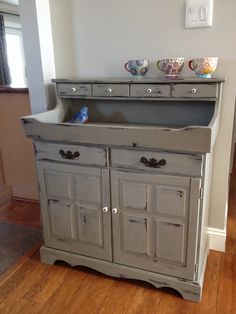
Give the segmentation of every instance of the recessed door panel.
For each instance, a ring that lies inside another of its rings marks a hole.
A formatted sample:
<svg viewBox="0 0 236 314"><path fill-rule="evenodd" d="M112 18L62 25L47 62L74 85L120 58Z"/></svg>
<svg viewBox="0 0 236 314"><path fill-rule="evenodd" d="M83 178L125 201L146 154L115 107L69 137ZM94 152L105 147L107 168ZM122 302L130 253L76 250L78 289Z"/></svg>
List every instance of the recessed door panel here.
<svg viewBox="0 0 236 314"><path fill-rule="evenodd" d="M78 207L77 210L78 219L78 223L79 241L92 244L97 245L101 247L103 244L102 223L102 219L101 212L97 210L80 207Z"/></svg>
<svg viewBox="0 0 236 314"><path fill-rule="evenodd" d="M45 177L46 191L48 198L59 198L57 197L64 198L69 198L70 196L70 189L69 185L70 175L67 173L60 173L53 171L47 171L46 169L45 173Z"/></svg>
<svg viewBox="0 0 236 314"><path fill-rule="evenodd" d="M88 202L100 204L101 202L101 176L96 176L87 174L83 175L76 175L75 178L76 183L75 186L76 199L83 202Z"/></svg>
<svg viewBox="0 0 236 314"><path fill-rule="evenodd" d="M168 221L157 219L156 224L156 250L155 254L156 258L164 261L169 262L178 263L184 266L185 265L186 251L186 242L187 238L185 232L185 227L184 223L180 223Z"/></svg>
<svg viewBox="0 0 236 314"><path fill-rule="evenodd" d="M123 182L120 184L120 188L121 204L122 208L128 208L137 210L141 209L143 210L147 210L147 185L145 184L140 184L133 182Z"/></svg>
<svg viewBox="0 0 236 314"><path fill-rule="evenodd" d="M61 203L49 200L48 204L49 208L48 207L49 213L50 224L52 235L52 236L58 239L72 239L71 218L71 208L70 204Z"/></svg>
<svg viewBox="0 0 236 314"><path fill-rule="evenodd" d="M188 209L188 190L189 189L180 187L172 186L155 186L156 192L156 205L157 211L161 214L166 214L180 216L185 217L186 213Z"/></svg>
<svg viewBox="0 0 236 314"><path fill-rule="evenodd" d="M123 250L127 252L143 254L147 255L147 219L143 218L138 218L134 216L124 215L121 216L122 221L121 224L122 224L123 234Z"/></svg>

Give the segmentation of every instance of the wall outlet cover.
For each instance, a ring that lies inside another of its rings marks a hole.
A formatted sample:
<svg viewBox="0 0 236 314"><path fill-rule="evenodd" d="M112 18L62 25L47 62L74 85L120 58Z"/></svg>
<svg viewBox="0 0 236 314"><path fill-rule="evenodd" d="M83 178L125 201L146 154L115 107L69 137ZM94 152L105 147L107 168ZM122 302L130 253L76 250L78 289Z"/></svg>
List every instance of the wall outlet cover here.
<svg viewBox="0 0 236 314"><path fill-rule="evenodd" d="M208 27L212 26L213 14L213 0L187 0L186 4L185 23L185 27L188 28L204 27Z"/></svg>

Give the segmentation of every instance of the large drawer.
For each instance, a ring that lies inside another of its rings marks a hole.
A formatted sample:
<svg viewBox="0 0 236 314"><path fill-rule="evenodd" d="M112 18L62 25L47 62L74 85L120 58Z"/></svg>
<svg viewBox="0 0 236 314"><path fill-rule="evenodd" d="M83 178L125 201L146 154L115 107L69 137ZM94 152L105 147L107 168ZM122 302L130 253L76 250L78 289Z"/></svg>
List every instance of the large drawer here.
<svg viewBox="0 0 236 314"><path fill-rule="evenodd" d="M165 173L181 174L189 176L202 176L202 155L178 154L171 153L150 151L130 149L111 149L111 166L115 167L132 168L142 170L154 171L158 172Z"/></svg>
<svg viewBox="0 0 236 314"><path fill-rule="evenodd" d="M174 97L178 97L187 98L185 97L192 98L216 98L217 96L217 84L175 84L173 85L172 96Z"/></svg>
<svg viewBox="0 0 236 314"><path fill-rule="evenodd" d="M107 162L107 156L106 149L104 148L93 147L77 145L71 145L59 144L40 142L35 142L35 154L37 159L51 160L56 161L71 163L82 164L93 165L106 166Z"/></svg>
<svg viewBox="0 0 236 314"><path fill-rule="evenodd" d="M128 97L129 95L129 85L127 84L93 84L93 96L104 97Z"/></svg>
<svg viewBox="0 0 236 314"><path fill-rule="evenodd" d="M131 97L170 97L171 93L171 89L170 85L154 84L131 84L131 88L130 91Z"/></svg>
<svg viewBox="0 0 236 314"><path fill-rule="evenodd" d="M91 88L91 84L58 84L58 95L59 97L68 96L90 96L92 95Z"/></svg>

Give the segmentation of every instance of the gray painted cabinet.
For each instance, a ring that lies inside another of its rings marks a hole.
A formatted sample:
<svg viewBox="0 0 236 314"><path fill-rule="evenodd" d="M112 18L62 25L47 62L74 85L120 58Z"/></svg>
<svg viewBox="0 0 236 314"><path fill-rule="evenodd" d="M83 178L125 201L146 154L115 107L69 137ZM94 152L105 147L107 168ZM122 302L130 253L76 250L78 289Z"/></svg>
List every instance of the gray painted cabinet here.
<svg viewBox="0 0 236 314"><path fill-rule="evenodd" d="M57 260L62 260L72 265L85 265L111 276L144 280L157 287L169 287L177 289L186 300L200 301L208 250L208 239L207 232L211 166L214 145L219 124L220 103L223 79L193 79L165 81L152 79L128 80L105 79L101 80L54 80L57 87L57 107L49 112L21 118L26 135L33 138L39 183L44 242L40 252L42 262L52 264ZM89 119L87 124L72 124L69 119L85 105L89 108Z"/></svg>

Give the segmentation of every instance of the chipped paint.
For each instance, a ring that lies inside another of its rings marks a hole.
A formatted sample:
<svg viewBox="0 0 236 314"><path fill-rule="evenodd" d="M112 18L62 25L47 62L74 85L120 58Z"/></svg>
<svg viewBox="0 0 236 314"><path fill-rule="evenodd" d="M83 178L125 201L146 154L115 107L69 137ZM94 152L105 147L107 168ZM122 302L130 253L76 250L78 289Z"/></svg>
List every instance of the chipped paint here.
<svg viewBox="0 0 236 314"><path fill-rule="evenodd" d="M129 219L129 222L132 223L144 224L146 222L143 220Z"/></svg>
<svg viewBox="0 0 236 314"><path fill-rule="evenodd" d="M84 224L87 224L87 219L86 214L83 214L83 220Z"/></svg>
<svg viewBox="0 0 236 314"><path fill-rule="evenodd" d="M193 295L198 296L200 296L200 294L196 292L193 292L189 290L181 290L181 292Z"/></svg>
<svg viewBox="0 0 236 314"><path fill-rule="evenodd" d="M179 197L182 198L184 194L184 192L182 191L177 191Z"/></svg>
<svg viewBox="0 0 236 314"><path fill-rule="evenodd" d="M21 118L22 123L24 124L28 124L32 123L32 121L28 119L24 118Z"/></svg>
<svg viewBox="0 0 236 314"><path fill-rule="evenodd" d="M162 286L169 286L169 284L164 282L160 282L152 279L148 279L148 281L155 285Z"/></svg>

